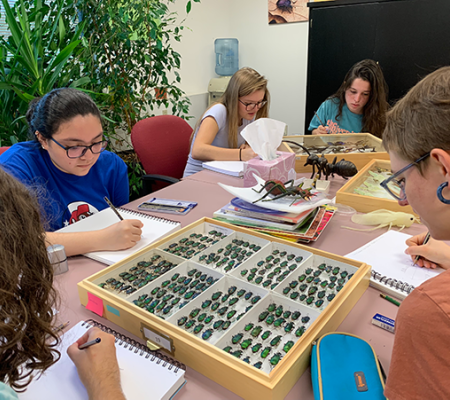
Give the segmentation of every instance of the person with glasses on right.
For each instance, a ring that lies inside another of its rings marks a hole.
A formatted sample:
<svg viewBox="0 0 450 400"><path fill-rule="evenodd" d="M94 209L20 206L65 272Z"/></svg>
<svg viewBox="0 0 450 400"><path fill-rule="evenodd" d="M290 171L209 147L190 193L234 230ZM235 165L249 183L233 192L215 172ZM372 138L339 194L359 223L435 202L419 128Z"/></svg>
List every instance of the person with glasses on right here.
<svg viewBox="0 0 450 400"><path fill-rule="evenodd" d="M425 234L415 238L408 251L412 256L411 247L428 247L433 249L427 253L429 261L448 268L450 258L448 246L437 241L450 239L450 67L444 67L428 75L412 88L387 114L386 126L383 136L383 145L389 153L393 175L381 184L401 205L410 205L418 215L434 240L422 245ZM426 281L407 296L399 308L395 324L395 338L392 357L384 395L391 400L450 399L449 373L450 369L450 270L445 271Z"/></svg>
<svg viewBox="0 0 450 400"><path fill-rule="evenodd" d="M26 116L29 127L29 133L34 140L15 144L0 156L0 167L27 186L38 191L43 220L48 221L46 240L51 244L59 244L64 245L67 256L102 250L119 250L132 247L140 239L142 224L139 220L124 220L104 229L90 232L74 233L60 233L55 231L76 222L108 207L103 197L108 197L116 207L129 202L129 188L126 165L116 154L106 151L107 141L103 134L100 112L92 99L82 91L70 88L54 89L41 98L34 99L30 104Z"/></svg>
<svg viewBox="0 0 450 400"><path fill-rule="evenodd" d="M267 80L254 69L246 67L237 71L232 77L224 93L218 101L206 110L194 129L191 138L191 148L184 174L184 178L202 170L202 162L207 161L247 161L258 156L239 133L249 124L259 118L268 118L270 96L267 86Z"/></svg>

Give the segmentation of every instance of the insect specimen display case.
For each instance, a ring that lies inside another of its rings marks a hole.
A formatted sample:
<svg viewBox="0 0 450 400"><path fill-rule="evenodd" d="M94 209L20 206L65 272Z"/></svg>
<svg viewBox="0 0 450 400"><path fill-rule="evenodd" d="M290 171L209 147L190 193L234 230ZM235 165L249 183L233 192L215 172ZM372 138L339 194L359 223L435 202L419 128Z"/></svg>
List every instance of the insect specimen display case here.
<svg viewBox="0 0 450 400"><path fill-rule="evenodd" d="M338 163L342 158L355 164L358 171L373 159L390 159L382 144L382 140L368 133L358 133L356 134L302 135L284 136L283 141L278 150L295 153L296 157L295 168L296 172L312 172L312 165L304 165L309 154L316 154L320 157L323 154L330 164L336 156ZM304 146L304 149L298 145Z"/></svg>
<svg viewBox="0 0 450 400"><path fill-rule="evenodd" d="M397 201L382 188L379 184L383 180L392 175L391 170L391 165L389 160L378 160L374 159L369 163L355 176L339 189L336 195L336 202L350 206L360 212L366 213L380 209L384 209L396 212L401 212L415 214L410 206L400 206Z"/></svg>
<svg viewBox="0 0 450 400"><path fill-rule="evenodd" d="M81 303L86 306L89 296L95 296L103 301L103 317L144 339L151 348L161 348L177 359L245 399L283 399L309 365L311 343L324 333L335 330L368 287L371 267L363 263L322 251L253 232L248 230L207 218L203 218L80 282L78 286Z"/></svg>

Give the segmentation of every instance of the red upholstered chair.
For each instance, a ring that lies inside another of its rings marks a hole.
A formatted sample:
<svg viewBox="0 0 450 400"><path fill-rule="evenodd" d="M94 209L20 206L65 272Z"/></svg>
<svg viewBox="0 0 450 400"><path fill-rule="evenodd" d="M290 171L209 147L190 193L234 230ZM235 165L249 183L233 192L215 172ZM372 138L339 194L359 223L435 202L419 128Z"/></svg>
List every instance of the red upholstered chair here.
<svg viewBox="0 0 450 400"><path fill-rule="evenodd" d="M8 146L3 146L5 147L0 147L0 155L6 151L11 147Z"/></svg>
<svg viewBox="0 0 450 400"><path fill-rule="evenodd" d="M179 181L183 175L189 153L190 143L189 141L192 129L186 121L179 117L171 115L162 115L144 119L136 123L132 129L131 134L131 140L135 151L146 173L142 178L144 182L144 190L146 194L168 185Z"/></svg>

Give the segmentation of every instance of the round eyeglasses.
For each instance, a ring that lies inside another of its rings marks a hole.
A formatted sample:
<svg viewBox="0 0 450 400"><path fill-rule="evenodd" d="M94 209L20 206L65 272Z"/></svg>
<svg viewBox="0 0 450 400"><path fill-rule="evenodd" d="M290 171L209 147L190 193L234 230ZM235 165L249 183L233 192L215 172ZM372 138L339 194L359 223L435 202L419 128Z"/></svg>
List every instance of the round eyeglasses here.
<svg viewBox="0 0 450 400"><path fill-rule="evenodd" d="M398 201L402 201L406 200L405 185L405 178L398 179L398 177L411 167L416 165L420 162L427 158L430 154L430 152L427 153L405 167L398 171L394 174L380 183L380 187L381 186L393 197Z"/></svg>
<svg viewBox="0 0 450 400"><path fill-rule="evenodd" d="M239 102L240 102L245 106L246 110L247 111L251 111L255 109L256 107L259 109L263 107L264 107L265 104L267 104L267 101L262 101L255 103L246 103L242 101L239 98Z"/></svg>
<svg viewBox="0 0 450 400"><path fill-rule="evenodd" d="M65 150L67 154L68 158L74 159L83 157L86 153L88 149L94 154L98 154L102 152L106 149L108 143L108 139L104 139L89 146L71 146L67 147L62 145L53 138L50 139L57 144Z"/></svg>

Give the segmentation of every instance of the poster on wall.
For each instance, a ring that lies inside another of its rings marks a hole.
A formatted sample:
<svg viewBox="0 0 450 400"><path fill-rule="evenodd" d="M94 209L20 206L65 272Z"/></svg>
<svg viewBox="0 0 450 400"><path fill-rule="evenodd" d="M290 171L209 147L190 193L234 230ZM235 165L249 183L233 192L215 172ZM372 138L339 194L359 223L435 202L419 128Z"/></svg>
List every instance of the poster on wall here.
<svg viewBox="0 0 450 400"><path fill-rule="evenodd" d="M268 20L269 24L276 24L297 22L308 21L309 15L309 10L307 6L308 0L268 0Z"/></svg>

